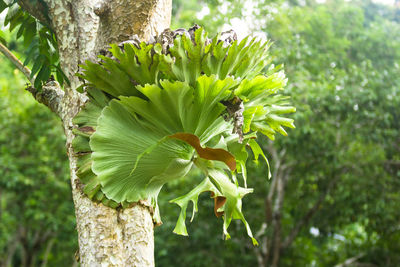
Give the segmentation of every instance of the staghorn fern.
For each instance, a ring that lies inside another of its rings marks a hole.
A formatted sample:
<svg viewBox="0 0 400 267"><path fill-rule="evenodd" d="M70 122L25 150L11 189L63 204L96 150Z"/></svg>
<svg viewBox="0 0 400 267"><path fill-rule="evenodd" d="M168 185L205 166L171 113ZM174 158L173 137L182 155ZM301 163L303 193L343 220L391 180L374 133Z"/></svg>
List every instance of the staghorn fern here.
<svg viewBox="0 0 400 267"><path fill-rule="evenodd" d="M203 181L185 195L170 201L180 206L181 210L174 232L183 235L187 235L185 222L188 203L193 202L193 217L197 209L197 199L202 192L210 191L215 205L214 209L216 217L223 216L223 229L225 236L230 238L227 230L232 219L238 219L243 222L253 243L257 244L241 210L243 196L253 191L247 187L246 161L249 155L245 147L250 147L256 160L261 156L268 162L256 139L258 131L273 140L276 132L286 135L283 126L294 128L293 121L280 115L296 111L286 101L287 97L276 94L287 84L284 72L270 65L265 75L261 72L271 63L268 54L269 43L247 38L239 42L233 38L221 40L220 34L210 40L202 28L196 26L188 30L166 31L153 43L125 42L123 46L111 45L109 56L101 56L98 63L88 62L82 67L84 71L80 76L88 82L85 86L89 100L81 111L74 119L76 137L73 142L74 150L78 157L77 174L84 186L84 192L94 201L99 201L113 208L129 206L133 202L149 199L155 209L154 221L161 223L157 203L157 197L163 185L169 181L187 176L192 168L199 168L204 174ZM235 179L239 172L243 178L243 186Z"/></svg>

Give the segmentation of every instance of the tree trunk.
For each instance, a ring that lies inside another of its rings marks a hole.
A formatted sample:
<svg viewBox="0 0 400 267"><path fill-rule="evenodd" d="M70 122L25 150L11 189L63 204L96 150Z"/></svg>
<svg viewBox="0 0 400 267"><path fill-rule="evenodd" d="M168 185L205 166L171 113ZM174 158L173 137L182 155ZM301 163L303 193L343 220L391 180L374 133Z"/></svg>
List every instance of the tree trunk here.
<svg viewBox="0 0 400 267"><path fill-rule="evenodd" d="M17 249L19 241L19 233L18 231L12 241L7 244L7 253L4 261L1 266L3 267L7 267L11 266L13 258Z"/></svg>
<svg viewBox="0 0 400 267"><path fill-rule="evenodd" d="M110 43L116 43L129 39L136 33L142 40L147 40L150 36L160 34L165 28L169 27L172 2L169 0L44 0L48 7L43 9L39 6L32 6L32 1L20 1L22 6L38 19L43 18L43 10L47 10L50 19L49 23L57 37L62 68L71 83L70 87L63 88L65 93L60 102L58 113L62 120L67 140L66 145L70 163L72 191L76 214L79 245L79 255L81 266L154 266L154 250L153 223L151 211L146 201L138 203L129 208L122 210L116 210L91 201L82 192L82 186L75 173L76 165L76 158L72 149L71 143L74 137L72 119L86 100L85 96L78 94L75 90L83 82L74 75L80 70L78 65L87 60L96 60L96 55Z"/></svg>
<svg viewBox="0 0 400 267"><path fill-rule="evenodd" d="M43 255L43 259L41 265L41 267L47 267L48 258L53 247L55 240L55 238L51 238L47 243L46 248Z"/></svg>

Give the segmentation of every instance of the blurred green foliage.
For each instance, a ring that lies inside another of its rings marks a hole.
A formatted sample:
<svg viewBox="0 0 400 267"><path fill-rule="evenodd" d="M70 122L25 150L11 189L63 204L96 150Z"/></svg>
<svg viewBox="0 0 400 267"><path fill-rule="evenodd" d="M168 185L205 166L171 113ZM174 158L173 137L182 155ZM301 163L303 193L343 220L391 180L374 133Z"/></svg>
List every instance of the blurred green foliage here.
<svg viewBox="0 0 400 267"><path fill-rule="evenodd" d="M30 94L23 91L25 86L23 75L10 64L4 57L0 57L0 205L0 266L71 266L74 260L74 253L77 248L77 241L75 227L75 221L68 174L68 166L65 145L61 124L51 112L34 101ZM17 48L20 44L15 42L13 47Z"/></svg>
<svg viewBox="0 0 400 267"><path fill-rule="evenodd" d="M288 90L298 111L293 115L298 129L288 131L290 138L278 138L272 143L265 139L263 145L269 157L274 177L268 181L264 179L267 169L254 164L248 170L255 192L243 199L246 218L258 236L260 247L253 247L240 224L231 224L232 240L225 241L219 238L222 220L214 220L212 204L206 195L200 196L198 218L188 226L189 238L171 234L179 208L166 202L187 191L187 181L179 181L162 191L159 202L164 224L156 229L156 266L253 266L272 265L276 236L281 238L279 266L333 266L354 257L350 266L397 266L400 261L400 138L400 10L368 1L328 1L319 4L311 0L271 1L259 0L249 1L191 0L173 0L173 28L187 27L197 23L204 26L208 32L216 32L236 20L251 21L250 30L261 32L275 43L272 47L275 65L284 63L289 82ZM64 145L60 125L44 108L34 104L29 95L22 90L24 86L20 75L1 56L0 73L0 195L0 261L5 259L20 226L26 229L27 248L31 247L36 232L50 229L54 243L48 257L48 265L70 266L77 246L73 220L73 211L67 178L68 174ZM267 211L265 203L274 178L279 177L285 184L281 207L276 209L278 197L276 191L271 199L272 211ZM16 247L13 259L16 266L21 265L25 249L20 241ZM48 241L42 244L34 254L37 265L44 262ZM303 222L290 245L283 246L287 237ZM266 244L271 253L267 256L262 249ZM18 50L18 41L9 44Z"/></svg>

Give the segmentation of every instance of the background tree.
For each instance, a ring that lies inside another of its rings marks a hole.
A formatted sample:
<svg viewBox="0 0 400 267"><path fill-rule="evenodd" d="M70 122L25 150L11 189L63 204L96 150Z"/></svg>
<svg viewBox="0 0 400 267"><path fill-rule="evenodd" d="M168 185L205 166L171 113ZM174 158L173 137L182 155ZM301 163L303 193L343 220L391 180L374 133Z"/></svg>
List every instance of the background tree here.
<svg viewBox="0 0 400 267"><path fill-rule="evenodd" d="M0 173L2 178L0 182L1 194L0 201L0 266L47 266L67 264L71 266L74 261L73 252L77 248L75 234L75 220L73 214L73 207L67 173L67 160L64 150L64 140L60 125L49 112L36 105L30 96L26 94L22 95L18 93L23 83L14 84L6 81L21 76L9 71L10 65L4 61L7 71L1 72L2 87L0 91L0 123L1 127L0 142L1 151L0 158Z"/></svg>
<svg viewBox="0 0 400 267"><path fill-rule="evenodd" d="M217 9L209 8L209 13L202 22L209 27L221 28L226 23L251 16L255 30L263 33L274 41L272 48L276 63L284 62L289 79L290 94L298 110L294 116L298 129L289 132L290 140L278 138L273 145L265 141L265 147L270 153L273 177L267 188L263 187L261 178L252 187L265 189L250 197L253 202L247 213L250 225L260 225L258 234L262 241L259 248L244 247L239 234L224 246L214 240L209 240L200 233L215 229L215 225L208 221L194 223L193 230L197 233L189 241L163 234L164 229L156 229L157 259L164 264L181 264L168 256L174 251L196 250L200 253L187 256L185 265L195 261L201 266L214 263L223 266L235 265L252 266L258 261L259 266L269 266L280 262L279 266L300 266L312 264L319 266L330 266L348 261L384 266L396 266L399 249L395 240L399 238L396 206L399 200L396 193L399 185L398 162L398 104L399 72L398 18L394 9L367 1L351 3L333 0L320 5L312 2L306 4L254 1L252 12L249 4L239 13L225 16ZM250 169L250 174L261 177L264 170ZM194 16L181 16L190 22ZM205 6L212 7L215 2L206 2ZM214 252L206 260L204 254ZM215 25L222 16L223 22ZM246 257L234 257L240 254ZM191 6L185 1L184 6Z"/></svg>

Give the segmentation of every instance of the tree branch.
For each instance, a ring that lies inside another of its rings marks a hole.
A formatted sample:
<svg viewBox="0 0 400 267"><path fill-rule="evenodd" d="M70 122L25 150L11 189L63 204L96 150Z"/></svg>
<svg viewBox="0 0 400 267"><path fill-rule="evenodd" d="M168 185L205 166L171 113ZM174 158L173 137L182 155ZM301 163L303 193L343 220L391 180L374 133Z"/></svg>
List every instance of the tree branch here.
<svg viewBox="0 0 400 267"><path fill-rule="evenodd" d="M258 262L258 266L261 267L267 266L264 262L264 257L267 253L267 238L266 233L267 227L267 223L263 222L259 230L255 233L254 237L258 240L262 239L261 243L260 241L260 246L254 246L249 244L245 245L250 249L253 250L256 256Z"/></svg>
<svg viewBox="0 0 400 267"><path fill-rule="evenodd" d="M32 84L34 83L34 79L30 77L31 73L30 69L25 66L24 65L7 47L0 43L0 50L14 65L16 67L22 72L31 83Z"/></svg>
<svg viewBox="0 0 400 267"><path fill-rule="evenodd" d="M390 166L391 165L396 166L400 166L400 160L388 160L384 162L385 164Z"/></svg>
<svg viewBox="0 0 400 267"><path fill-rule="evenodd" d="M259 259L259 266L267 266L272 252L273 260L272 266L277 266L279 259L279 249L275 249L277 243L279 244L278 248L280 248L281 240L281 226L280 222L281 210L283 205L284 189L290 170L289 164L282 164L285 158L286 150L284 149L279 152L270 144L267 149L272 158L274 165L272 179L268 193L265 199L265 212L266 220L259 231L260 235L265 233L266 228L270 223L275 232L270 240L265 236L261 247L257 253L262 253L262 258ZM274 207L272 203L275 194L276 197Z"/></svg>
<svg viewBox="0 0 400 267"><path fill-rule="evenodd" d="M308 223L308 222L317 211L331 189L336 183L339 178L337 177L331 180L328 185L326 189L320 196L318 200L308 211L300 220L292 230L288 236L287 236L282 244L281 249L285 249L290 246L300 231L303 226Z"/></svg>
<svg viewBox="0 0 400 267"><path fill-rule="evenodd" d="M272 249L272 261L271 266L274 267L278 266L280 256L281 240L282 240L281 233L281 219L282 213L281 213L283 205L284 195L284 179L281 174L277 176L276 193L276 197L273 210L273 220L272 224L274 230L272 240L272 245L270 246ZM267 260L264 261L267 262ZM268 256L270 255L265 255Z"/></svg>
<svg viewBox="0 0 400 267"><path fill-rule="evenodd" d="M60 117L61 117L62 113L63 113L62 104L62 100L64 96L64 92L60 87L59 83L55 81L48 81L42 88L40 91L35 88L32 86L28 86L25 90L29 91L36 100L38 102L48 107L49 109Z"/></svg>
<svg viewBox="0 0 400 267"><path fill-rule="evenodd" d="M364 256L365 256L366 253L361 253L353 257L346 259L343 263L335 265L334 267L342 267L349 266L356 262L356 261Z"/></svg>
<svg viewBox="0 0 400 267"><path fill-rule="evenodd" d="M19 241L20 235L19 231L17 231L12 240L7 243L7 253L4 259L4 261L0 261L3 265L1 266L11 266L12 262L12 260L17 249L17 248Z"/></svg>
<svg viewBox="0 0 400 267"><path fill-rule="evenodd" d="M266 221L267 223L271 223L272 219L272 200L274 193L275 195L278 172L283 171L282 169L281 171L281 164L284 157L286 153L286 150L284 149L278 154L278 153L275 148L271 145L268 149L268 150L272 156L274 163L274 167L272 177L272 182L271 182L269 191L266 199L265 200L265 209Z"/></svg>
<svg viewBox="0 0 400 267"><path fill-rule="evenodd" d="M51 28L51 22L47 14L48 13L48 9L46 4L42 1L19 0L18 0L18 5L27 12L35 18L44 25L45 25Z"/></svg>
<svg viewBox="0 0 400 267"><path fill-rule="evenodd" d="M265 198L265 208L264 206L265 211L266 221L267 223L271 223L272 219L272 198L276 188L276 182L277 180L276 175L273 175L273 176L269 191L267 198Z"/></svg>
<svg viewBox="0 0 400 267"><path fill-rule="evenodd" d="M62 112L62 108L61 101L64 95L64 92L56 81L49 81L44 85L40 91L32 86L29 86L25 89L30 92L37 101L45 105L53 112L60 116ZM0 43L0 50L14 65L18 69L24 74L31 84L34 84L34 77L31 78L31 70L24 65L7 47Z"/></svg>
<svg viewBox="0 0 400 267"><path fill-rule="evenodd" d="M43 255L43 259L42 262L41 267L47 267L47 264L49 256L55 241L55 238L51 238L47 244L46 247L45 251Z"/></svg>

